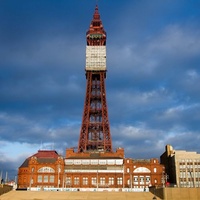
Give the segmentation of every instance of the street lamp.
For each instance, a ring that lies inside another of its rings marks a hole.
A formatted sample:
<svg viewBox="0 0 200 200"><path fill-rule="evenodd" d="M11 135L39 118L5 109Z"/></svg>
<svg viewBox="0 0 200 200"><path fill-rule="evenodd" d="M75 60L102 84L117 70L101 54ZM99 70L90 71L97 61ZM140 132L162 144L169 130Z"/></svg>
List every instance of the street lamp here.
<svg viewBox="0 0 200 200"><path fill-rule="evenodd" d="M32 180L34 169L33 167L31 170L30 183L29 190L31 190L31 185L33 180Z"/></svg>
<svg viewBox="0 0 200 200"><path fill-rule="evenodd" d="M60 180L59 181L60 176L59 178L60 170L60 163L58 166L58 183L57 187L59 188Z"/></svg>
<svg viewBox="0 0 200 200"><path fill-rule="evenodd" d="M133 183L131 182L133 182L132 178L132 174L130 172L130 180L131 192L132 192Z"/></svg>
<svg viewBox="0 0 200 200"><path fill-rule="evenodd" d="M163 172L162 176L161 181L163 185L163 189L165 187L167 183L167 179L169 179L169 175L166 174L168 173L164 174Z"/></svg>

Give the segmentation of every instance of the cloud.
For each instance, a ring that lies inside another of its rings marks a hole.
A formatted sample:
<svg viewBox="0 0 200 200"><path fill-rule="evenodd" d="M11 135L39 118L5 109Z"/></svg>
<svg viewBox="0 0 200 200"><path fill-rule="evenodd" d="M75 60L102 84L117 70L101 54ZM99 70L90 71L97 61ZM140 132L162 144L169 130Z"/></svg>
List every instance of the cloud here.
<svg viewBox="0 0 200 200"><path fill-rule="evenodd" d="M113 135L114 143L112 144L116 147L120 146L125 148L125 153L126 157L143 158L157 157L157 155L163 151L163 149L164 139L161 140L163 137L164 132L161 130L152 129L148 128L144 122L141 122L134 126L132 125L122 125L116 126L111 128Z"/></svg>
<svg viewBox="0 0 200 200"><path fill-rule="evenodd" d="M106 84L108 109L114 148L125 147L125 156L133 158L143 158L158 157L164 150L165 144L172 144L174 148L199 151L199 107L200 93L199 89L200 81L199 59L200 45L199 8L197 3L162 1L151 2L147 1L137 1L127 0L126 2L116 1L118 2L99 1L99 8L101 16L107 33L107 75ZM1 157L4 158L0 162L4 169L7 162L16 169L24 160L28 156L36 152L43 144L43 148L54 148L65 155L65 148L77 146L80 130L85 94L86 80L84 72L85 64L85 33L89 26L95 6L94 2L89 1L79 1L61 2L53 1L49 4L44 1L39 3L32 1L22 1L22 4L10 0L0 2L0 23L1 27L0 34L0 97L0 119ZM12 149L19 149L14 154ZM13 159L9 156L12 150ZM24 148L27 153L22 152Z"/></svg>
<svg viewBox="0 0 200 200"><path fill-rule="evenodd" d="M69 137L71 138L71 142L72 142L74 137L78 135L77 130L80 126L80 122L77 122L73 120L71 122L68 118L64 119L60 118L52 123L51 119L41 120L38 121L37 119L32 120L24 117L23 115L10 115L5 113L1 113L0 115L1 123L1 140L9 142L13 141L17 141L20 143L40 144L42 142L48 142L63 141L63 136Z"/></svg>

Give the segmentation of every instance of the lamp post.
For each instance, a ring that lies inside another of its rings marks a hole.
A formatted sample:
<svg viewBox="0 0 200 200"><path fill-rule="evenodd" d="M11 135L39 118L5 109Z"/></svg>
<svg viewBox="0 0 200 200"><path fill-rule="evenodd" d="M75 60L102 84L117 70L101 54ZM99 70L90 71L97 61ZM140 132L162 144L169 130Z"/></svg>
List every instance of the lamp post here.
<svg viewBox="0 0 200 200"><path fill-rule="evenodd" d="M31 190L32 178L34 170L34 168L31 169L30 181L29 190Z"/></svg>
<svg viewBox="0 0 200 200"><path fill-rule="evenodd" d="M168 173L164 174L164 172L161 179L163 185L163 189L166 185L167 181L168 178L169 180L169 175L166 174Z"/></svg>
<svg viewBox="0 0 200 200"><path fill-rule="evenodd" d="M98 170L99 166L98 164L97 171L97 182L96 180L97 186L97 192L98 190Z"/></svg>
<svg viewBox="0 0 200 200"><path fill-rule="evenodd" d="M130 175L130 181L131 191L132 193L132 191L133 183L132 185L133 179L132 181L133 178L131 172Z"/></svg>
<svg viewBox="0 0 200 200"><path fill-rule="evenodd" d="M123 190L124 188L124 183L125 185L124 179L125 181L124 176L124 163L122 167L123 173Z"/></svg>
<svg viewBox="0 0 200 200"><path fill-rule="evenodd" d="M59 179L60 167L60 163L58 166L58 186L57 186L59 189Z"/></svg>

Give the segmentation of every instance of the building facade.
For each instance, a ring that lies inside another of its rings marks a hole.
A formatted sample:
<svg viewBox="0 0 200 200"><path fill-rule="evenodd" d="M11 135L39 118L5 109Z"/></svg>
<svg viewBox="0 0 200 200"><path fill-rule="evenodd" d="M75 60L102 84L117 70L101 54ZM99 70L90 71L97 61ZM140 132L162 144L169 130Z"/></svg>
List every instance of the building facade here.
<svg viewBox="0 0 200 200"><path fill-rule="evenodd" d="M74 152L74 149L67 149L66 152L67 156L64 158L56 153L54 150L40 150L35 154L27 158L19 168L18 173L18 189L27 189L31 188L37 190L56 190L59 188L65 190L78 190L90 188L93 191L102 191L106 189L116 190L117 191L122 190L143 191L148 189L148 187L155 186L161 186L162 184L161 178L164 171L163 165L159 163L158 159L140 159L124 158L124 148L119 148L113 153L105 153L101 152L89 153L82 153Z"/></svg>
<svg viewBox="0 0 200 200"><path fill-rule="evenodd" d="M148 190L149 187L154 186L163 186L162 177L165 171L164 166L159 163L158 159L153 158L151 159L139 159L125 158L123 148L119 148L114 152L92 152L81 153L76 152L72 149L66 149L65 168L65 180L67 188L92 188L92 190L96 190L100 191L111 188L112 190L116 189L117 191L121 190L140 191Z"/></svg>
<svg viewBox="0 0 200 200"><path fill-rule="evenodd" d="M164 153L162 154L160 158L161 162L165 167L166 173L168 174L169 182L174 185L178 187L200 187L200 155L196 152L190 152L182 150L174 150L172 146L170 145L166 145L166 149Z"/></svg>
<svg viewBox="0 0 200 200"><path fill-rule="evenodd" d="M125 159L124 160L124 184L125 188L142 189L140 188L147 189L148 187L155 186L162 186L162 177L165 171L165 170L164 166L159 163L159 160L154 158L150 159L135 159L127 158Z"/></svg>
<svg viewBox="0 0 200 200"><path fill-rule="evenodd" d="M62 187L63 181L64 181L63 177L64 167L64 158L57 153L56 151L52 150L39 150L37 153L27 158L19 168L18 171L18 178L17 185L18 189L36 188L42 189L43 188L55 188Z"/></svg>

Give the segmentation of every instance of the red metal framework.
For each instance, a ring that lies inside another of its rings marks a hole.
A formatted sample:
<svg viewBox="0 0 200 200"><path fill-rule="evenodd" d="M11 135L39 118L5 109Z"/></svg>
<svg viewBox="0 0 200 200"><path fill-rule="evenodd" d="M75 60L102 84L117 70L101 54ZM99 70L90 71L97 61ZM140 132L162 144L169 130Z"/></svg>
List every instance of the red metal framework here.
<svg viewBox="0 0 200 200"><path fill-rule="evenodd" d="M78 147L78 152L97 151L101 151L112 152L112 143L109 124L106 97L106 88L105 86L106 70L99 70L86 70L86 77L87 81L85 102L84 107L84 111L82 121L82 126L81 126L79 142ZM93 14L93 19L90 26L89 31L87 31L87 46L106 46L106 33L104 30L100 17L97 6L96 5L94 16ZM101 34L101 37L92 37L95 35Z"/></svg>
<svg viewBox="0 0 200 200"><path fill-rule="evenodd" d="M92 46L99 45L97 46L102 46L106 45L106 33L103 26L102 22L100 18L100 15L98 10L98 6L96 6L95 11L93 16L93 20L91 22L89 29L86 34L87 41L87 45ZM99 33L101 36L100 40L98 37L91 37L97 35L98 36Z"/></svg>

